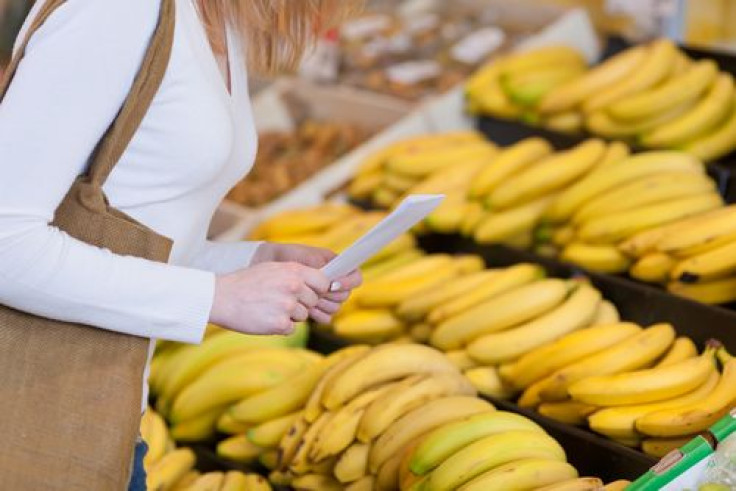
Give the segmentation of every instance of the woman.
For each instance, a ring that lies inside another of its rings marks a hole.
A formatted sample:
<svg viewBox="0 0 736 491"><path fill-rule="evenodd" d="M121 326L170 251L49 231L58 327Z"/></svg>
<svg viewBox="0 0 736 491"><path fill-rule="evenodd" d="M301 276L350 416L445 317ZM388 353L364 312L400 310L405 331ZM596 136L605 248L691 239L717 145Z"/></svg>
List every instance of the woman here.
<svg viewBox="0 0 736 491"><path fill-rule="evenodd" d="M163 80L134 137L103 186L111 205L174 242L168 265L115 253L74 239L50 224L55 211L77 176L84 173L96 146L127 98L159 20L161 0L66 0L33 34L0 108L0 304L38 316L89 325L136 336L198 344L209 321L238 332L254 334L287 334L295 322L310 318L326 323L361 280L357 272L331 283L318 269L334 255L329 251L302 246L261 243L218 244L206 241L206 233L213 211L231 186L246 174L254 160L257 140L248 98L247 69L271 72L294 66L315 34L345 14L348 2L331 0L175 0L175 27L171 52ZM137 449L131 489L142 489L141 463L143 447ZM23 39L30 24L45 2L37 1L18 39Z"/></svg>

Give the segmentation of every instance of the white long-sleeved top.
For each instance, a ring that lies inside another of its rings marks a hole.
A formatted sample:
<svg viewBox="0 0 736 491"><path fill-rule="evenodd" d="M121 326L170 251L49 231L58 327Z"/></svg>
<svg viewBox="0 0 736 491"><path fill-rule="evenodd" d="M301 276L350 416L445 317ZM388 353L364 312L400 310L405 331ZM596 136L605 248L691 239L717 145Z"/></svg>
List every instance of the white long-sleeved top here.
<svg viewBox="0 0 736 491"><path fill-rule="evenodd" d="M119 110L136 75L157 22L160 5L159 0L67 0L34 35L0 109L0 303L38 315L146 337L195 343L201 340L212 305L215 273L233 271L248 265L258 243L215 244L206 240L207 227L217 206L229 188L249 170L255 155L257 140L248 97L247 78L238 43L228 34L232 93L228 91L191 0L176 0L176 29L171 58L162 85L133 140L103 188L112 205L175 242L168 266L139 258L125 257L79 242L49 224L59 204L75 178L85 170L92 151ZM18 39L23 38L30 22L44 2L37 2Z"/></svg>

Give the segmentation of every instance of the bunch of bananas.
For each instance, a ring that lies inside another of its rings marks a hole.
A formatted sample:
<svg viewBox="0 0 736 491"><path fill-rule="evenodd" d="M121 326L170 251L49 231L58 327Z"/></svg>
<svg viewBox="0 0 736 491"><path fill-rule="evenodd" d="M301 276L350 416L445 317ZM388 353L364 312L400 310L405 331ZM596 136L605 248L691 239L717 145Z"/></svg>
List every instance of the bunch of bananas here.
<svg viewBox="0 0 736 491"><path fill-rule="evenodd" d="M598 169L560 193L543 214L543 223L536 235L549 241L551 250L564 260L594 271L609 273L626 272L632 265L631 243L637 244L657 230L670 224L691 217L690 222L695 224L710 212L723 208L724 204L715 184L704 172L704 167L698 159L686 153L671 151L652 151L627 157L615 164Z"/></svg>
<svg viewBox="0 0 736 491"><path fill-rule="evenodd" d="M727 303L736 300L736 229L733 224L736 220L736 206L731 205L643 232L632 237L620 245L620 249L635 260L630 270L630 275L643 281L665 284L670 292L709 304Z"/></svg>
<svg viewBox="0 0 736 491"><path fill-rule="evenodd" d="M149 490L190 491L271 491L272 488L267 479L260 475L253 473L244 473L236 470L226 471L216 471L202 474L192 470L187 473L177 482L171 487L148 487Z"/></svg>
<svg viewBox="0 0 736 491"><path fill-rule="evenodd" d="M569 75L538 86L540 90L532 98L519 98L513 89L524 89L524 84L509 80L508 72L521 63L528 78L546 78L551 65L560 66L554 72L564 72L562 60L575 57L569 48L560 47L544 48L526 53L511 55L481 70L468 82L467 91L471 110L506 118L521 118L530 123L565 132L579 132L583 130L602 137L628 141L645 148L664 149L681 149L705 161L712 161L736 149L736 95L733 78L730 74L721 71L713 60L692 60L667 39L660 39L645 45L633 47L588 70L566 70Z"/></svg>

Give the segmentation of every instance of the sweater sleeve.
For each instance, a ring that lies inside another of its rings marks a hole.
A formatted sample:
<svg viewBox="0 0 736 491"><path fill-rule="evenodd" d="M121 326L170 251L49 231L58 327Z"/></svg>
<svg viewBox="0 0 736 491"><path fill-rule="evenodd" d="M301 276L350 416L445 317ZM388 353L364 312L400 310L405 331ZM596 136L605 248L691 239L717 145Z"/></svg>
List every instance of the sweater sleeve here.
<svg viewBox="0 0 736 491"><path fill-rule="evenodd" d="M247 267L251 262L258 248L264 242L239 241L241 242L224 242L206 241L193 261L191 265L196 268L212 272L216 274L228 274Z"/></svg>
<svg viewBox="0 0 736 491"><path fill-rule="evenodd" d="M0 303L36 315L142 336L194 343L201 341L211 307L214 293L214 275L210 272L161 264L138 258L117 255L79 241L50 225L55 211L77 175L83 172L94 148L120 108L140 65L158 17L159 2L147 0L67 0L33 37L9 90L0 107Z"/></svg>

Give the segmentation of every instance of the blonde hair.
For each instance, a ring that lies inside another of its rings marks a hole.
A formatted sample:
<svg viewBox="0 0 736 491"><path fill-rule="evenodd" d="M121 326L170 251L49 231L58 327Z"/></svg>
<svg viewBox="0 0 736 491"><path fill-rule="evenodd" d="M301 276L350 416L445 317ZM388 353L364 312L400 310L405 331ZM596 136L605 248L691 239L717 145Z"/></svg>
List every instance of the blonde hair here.
<svg viewBox="0 0 736 491"><path fill-rule="evenodd" d="M248 68L258 73L271 74L295 68L300 60L305 50L309 48L320 34L356 11L362 6L362 0L205 0L200 3L203 19L207 27L213 49L221 53L225 51L223 35L225 25L231 25L240 37L247 59Z"/></svg>

